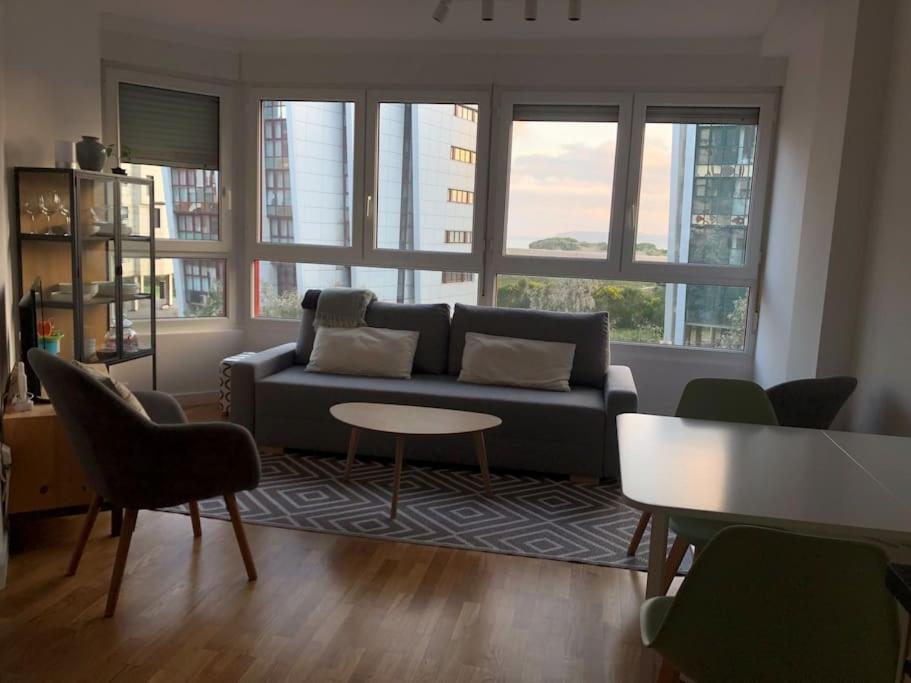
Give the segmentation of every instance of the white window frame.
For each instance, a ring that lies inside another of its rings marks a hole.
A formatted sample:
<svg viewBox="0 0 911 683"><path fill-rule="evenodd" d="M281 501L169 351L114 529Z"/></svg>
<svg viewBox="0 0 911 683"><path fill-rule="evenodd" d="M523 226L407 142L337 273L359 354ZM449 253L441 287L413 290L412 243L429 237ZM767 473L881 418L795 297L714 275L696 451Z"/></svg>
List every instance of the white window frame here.
<svg viewBox="0 0 911 683"><path fill-rule="evenodd" d="M488 248L484 273L483 304L495 305L496 280L499 275L519 275L702 285L742 286L749 289L743 349L733 350L692 347L673 347L699 353L725 353L751 357L755 344L755 333L758 316L758 284L765 224L764 219L776 114L777 96L768 93L598 93L555 91L521 91L499 90L495 94L494 144L496 148L490 176L490 201L488 221ZM636 222L646 109L650 106L711 107L758 107L760 112L745 262L744 266L722 266L635 262L634 257ZM604 104L620 106L607 258L587 258L512 256L505 254L511 131L515 104ZM612 342L653 348L657 345L633 342Z"/></svg>
<svg viewBox="0 0 911 683"><path fill-rule="evenodd" d="M249 230L246 235L250 246L247 262L251 290L244 318L253 324L268 327L278 324L297 324L297 321L255 317L252 303L253 261L322 264L356 267L376 267L415 270L469 272L476 273L479 291L483 287L484 231L486 208L490 106L490 92L485 90L369 89L330 89L258 87L249 89L247 122L253 122L254 139L247 148L251 158L256 160L254 176L247 184L254 199L247 211ZM442 103L477 102L479 107L471 252L409 251L375 248L375 210L367 205L375 203L377 178L379 106L381 102ZM352 239L350 248L312 244L262 242L262 101L286 101L340 101L355 102L355 128L352 230Z"/></svg>
<svg viewBox="0 0 911 683"><path fill-rule="evenodd" d="M254 121L255 139L248 148L248 152L255 163L247 166L255 171L247 184L254 200L248 208L247 239L252 248L248 265L251 272L253 260L349 265L362 259L364 208L358 198L363 196L364 164L365 91L356 89L256 88L250 91L250 115L248 119ZM337 246L301 243L284 243L266 242L262 240L262 202L263 176L262 101L341 102L353 102L355 106L354 155L353 160L351 246ZM250 306L249 317L255 320Z"/></svg>
<svg viewBox="0 0 911 683"><path fill-rule="evenodd" d="M773 134L776 98L769 94L744 94L644 93L635 96L626 205L627 209L623 240L623 252L621 269L626 279L691 284L739 284L749 280L754 287L758 276L764 227L765 201ZM759 108L760 112L751 192L745 261L742 266L724 265L705 265L676 263L637 262L634 258L637 224L637 215L647 107L730 107Z"/></svg>
<svg viewBox="0 0 911 683"><path fill-rule="evenodd" d="M484 247L483 239L486 208L489 130L490 112L488 91L445 90L430 91L370 89L367 94L367 146L368 154L366 169L367 205L373 205L365 224L363 260L365 264L409 269L481 273L483 267ZM456 104L465 102L478 103L477 140L475 175L472 232L473 239L470 252L458 252L378 248L376 244L377 230L376 219L379 143L379 103L395 103L399 102L418 104Z"/></svg>
<svg viewBox="0 0 911 683"><path fill-rule="evenodd" d="M236 126L232 113L236 110L234 89L226 85L124 68L103 62L102 111L103 115L102 128L105 141L116 143L118 155L120 150L119 129L119 87L121 83L127 83L219 97L219 240L155 239L155 258L213 259L225 261L224 280L225 315L220 317L202 318L169 318L156 316L156 324L159 332L205 330L234 327L238 316L238 301L243 298L241 283L234 275L237 271L237 260L233 246L234 242L233 181L234 175L233 136ZM140 329L147 327L145 321L137 321L136 327ZM160 196L161 188L156 188L156 196Z"/></svg>

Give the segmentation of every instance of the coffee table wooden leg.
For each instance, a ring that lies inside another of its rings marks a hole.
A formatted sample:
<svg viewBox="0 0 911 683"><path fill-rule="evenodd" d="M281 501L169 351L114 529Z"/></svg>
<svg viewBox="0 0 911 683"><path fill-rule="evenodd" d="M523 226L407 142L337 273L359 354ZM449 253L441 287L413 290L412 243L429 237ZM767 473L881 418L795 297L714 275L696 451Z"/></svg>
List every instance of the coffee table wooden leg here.
<svg viewBox="0 0 911 683"><path fill-rule="evenodd" d="M481 473L483 478L485 490L487 495L492 495L492 490L490 480L488 463L487 459L485 438L483 432L479 431L473 433L476 453Z"/></svg>
<svg viewBox="0 0 911 683"><path fill-rule="evenodd" d="M352 427L349 440L346 465L344 476L344 480L348 481L352 469L356 454L359 438L359 429L355 427Z"/></svg>
<svg viewBox="0 0 911 683"><path fill-rule="evenodd" d="M393 487L391 507L390 518L396 518L399 492L403 465L405 440L404 436L396 436L395 449L395 467Z"/></svg>

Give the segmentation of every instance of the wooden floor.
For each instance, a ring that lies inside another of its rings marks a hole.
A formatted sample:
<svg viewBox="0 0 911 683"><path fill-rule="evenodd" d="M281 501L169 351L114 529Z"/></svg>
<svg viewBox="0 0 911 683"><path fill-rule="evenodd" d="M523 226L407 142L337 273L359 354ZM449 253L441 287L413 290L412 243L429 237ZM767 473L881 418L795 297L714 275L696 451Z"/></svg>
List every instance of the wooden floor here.
<svg viewBox="0 0 911 683"><path fill-rule="evenodd" d="M230 523L203 518L203 537L194 540L188 516L141 511L133 541L117 614L111 619L101 618L117 541L109 537L107 513L101 514L76 577L64 578L68 556L78 532L80 517L37 520L26 528L24 548L11 558L7 588L0 593L0 681L179 681L183 680L446 681L653 681L658 660L639 643L638 610L644 592L645 574L594 566L361 539L246 525L260 580L248 584Z"/></svg>

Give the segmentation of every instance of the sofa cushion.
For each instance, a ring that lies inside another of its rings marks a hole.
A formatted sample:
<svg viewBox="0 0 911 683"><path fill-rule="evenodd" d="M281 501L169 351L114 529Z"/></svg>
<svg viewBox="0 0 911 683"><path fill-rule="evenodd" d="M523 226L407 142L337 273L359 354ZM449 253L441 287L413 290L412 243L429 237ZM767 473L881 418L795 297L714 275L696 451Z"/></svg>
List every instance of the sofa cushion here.
<svg viewBox="0 0 911 683"><path fill-rule="evenodd" d="M449 375L460 374L466 332L475 332L492 335L576 344L570 381L572 385L602 388L609 361L609 322L607 312L593 313L561 313L532 310L471 306L457 303L452 317L449 350Z"/></svg>
<svg viewBox="0 0 911 683"><path fill-rule="evenodd" d="M443 374L447 372L449 338L450 334L450 309L448 304L403 304L375 301L368 306L365 318L368 326L382 328L415 331L420 333L414 364L413 371L419 373ZM295 364L306 365L309 361L315 336L315 331L313 326L315 310L304 306L295 355ZM313 306L318 299L317 290L309 290L305 298Z"/></svg>
<svg viewBox="0 0 911 683"><path fill-rule="evenodd" d="M448 304L404 304L376 301L367 308L366 321L369 326L391 329L415 331L420 333L417 349L414 359L414 373L443 374L447 372L447 365L450 324L450 309Z"/></svg>
<svg viewBox="0 0 911 683"><path fill-rule="evenodd" d="M604 438L606 418L603 391L586 387L574 387L568 392L546 392L532 389L459 383L452 375L414 374L411 380L308 373L302 366L293 366L257 382L256 387L257 415L267 415L271 421L287 420L334 421L329 412L331 405L347 402L397 403L489 413L503 419L503 425L494 431L498 438L515 438L549 444L551 456L558 459L564 450L575 450L593 455L599 471Z"/></svg>
<svg viewBox="0 0 911 683"><path fill-rule="evenodd" d="M410 378L419 336L419 332L361 326L352 328L319 326L316 330L316 337L306 370L310 372L400 378Z"/></svg>

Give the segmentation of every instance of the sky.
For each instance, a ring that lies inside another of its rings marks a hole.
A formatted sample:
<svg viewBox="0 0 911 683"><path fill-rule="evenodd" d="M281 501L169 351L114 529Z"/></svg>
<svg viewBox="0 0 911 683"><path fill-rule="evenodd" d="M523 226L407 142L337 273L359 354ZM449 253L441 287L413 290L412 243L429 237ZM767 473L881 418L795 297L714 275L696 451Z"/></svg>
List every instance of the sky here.
<svg viewBox="0 0 911 683"><path fill-rule="evenodd" d="M512 135L507 240L517 247L526 247L528 241L570 233L584 233L594 241L606 241L609 230L617 130L617 124L608 122L541 122L515 121ZM639 241L650 241L666 248L668 227L669 187L672 125L650 124L647 129L639 217Z"/></svg>

